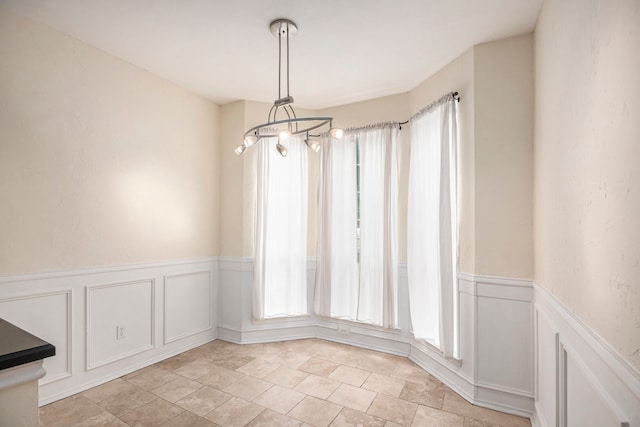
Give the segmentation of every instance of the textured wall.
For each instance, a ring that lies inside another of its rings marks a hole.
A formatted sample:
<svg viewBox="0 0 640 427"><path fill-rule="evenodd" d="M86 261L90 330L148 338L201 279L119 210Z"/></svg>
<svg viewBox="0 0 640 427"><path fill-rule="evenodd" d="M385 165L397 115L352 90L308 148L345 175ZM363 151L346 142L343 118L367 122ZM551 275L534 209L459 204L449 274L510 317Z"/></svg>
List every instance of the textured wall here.
<svg viewBox="0 0 640 427"><path fill-rule="evenodd" d="M20 273L218 255L219 178L219 108L208 101L120 60L47 27L11 14L0 8L0 203L0 274Z"/></svg>
<svg viewBox="0 0 640 427"><path fill-rule="evenodd" d="M592 330L598 334L636 368L640 368L640 81L640 2L636 0L548 0L543 5L535 35L535 280L559 299Z"/></svg>

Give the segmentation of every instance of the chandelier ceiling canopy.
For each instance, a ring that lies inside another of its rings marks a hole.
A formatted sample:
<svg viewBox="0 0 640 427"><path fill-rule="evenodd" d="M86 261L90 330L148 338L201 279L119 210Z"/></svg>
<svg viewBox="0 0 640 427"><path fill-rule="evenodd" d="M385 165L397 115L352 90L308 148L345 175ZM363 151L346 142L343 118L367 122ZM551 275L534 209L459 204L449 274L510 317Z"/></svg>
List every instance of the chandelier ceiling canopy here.
<svg viewBox="0 0 640 427"><path fill-rule="evenodd" d="M283 143L292 136L301 135L308 147L317 152L320 148L320 142L311 138L321 136L309 133L313 131L322 132L329 132L330 137L337 138L342 137L343 133L342 129L332 127L332 117L297 117L292 105L294 100L289 91L289 41L298 31L297 25L293 21L286 19L278 19L270 23L271 33L278 38L278 53L279 57L278 68L278 98L274 102L268 113L267 122L253 127L245 132L243 142L235 150L236 155L242 155L247 148L266 138L279 138L276 147L281 156L287 156L287 150ZM286 96L282 97L283 67L283 60L285 64L284 70L286 86ZM286 54L284 59L282 54L283 38L285 42Z"/></svg>

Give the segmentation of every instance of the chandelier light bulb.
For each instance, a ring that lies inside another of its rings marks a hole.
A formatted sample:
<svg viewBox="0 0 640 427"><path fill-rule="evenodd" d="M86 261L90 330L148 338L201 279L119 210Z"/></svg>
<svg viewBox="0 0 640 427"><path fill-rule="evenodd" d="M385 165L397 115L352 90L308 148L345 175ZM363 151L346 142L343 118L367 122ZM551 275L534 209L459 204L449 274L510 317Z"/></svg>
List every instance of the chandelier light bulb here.
<svg viewBox="0 0 640 427"><path fill-rule="evenodd" d="M333 138L340 139L341 139L344 133L344 132L342 129L338 128L331 128L330 130L330 134Z"/></svg>
<svg viewBox="0 0 640 427"><path fill-rule="evenodd" d="M279 132L279 140L288 140L291 135L291 132L288 130L283 130Z"/></svg>
<svg viewBox="0 0 640 427"><path fill-rule="evenodd" d="M249 147L253 145L258 141L258 137L257 136L253 134L248 134L250 135L245 136L244 141L244 145L247 147Z"/></svg>
<svg viewBox="0 0 640 427"><path fill-rule="evenodd" d="M243 154L247 147L245 144L241 144L234 150L235 154L239 156Z"/></svg>
<svg viewBox="0 0 640 427"><path fill-rule="evenodd" d="M320 148L320 144L318 141L312 140L307 138L305 141L306 145L315 152L319 152Z"/></svg>

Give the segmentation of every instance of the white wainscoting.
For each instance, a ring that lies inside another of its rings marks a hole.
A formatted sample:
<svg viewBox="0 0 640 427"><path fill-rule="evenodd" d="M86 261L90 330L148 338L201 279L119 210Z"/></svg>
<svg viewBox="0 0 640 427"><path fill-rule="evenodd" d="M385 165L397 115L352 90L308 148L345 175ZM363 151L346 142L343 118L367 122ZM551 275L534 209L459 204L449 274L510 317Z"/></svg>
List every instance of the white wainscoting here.
<svg viewBox="0 0 640 427"><path fill-rule="evenodd" d="M435 349L423 343L413 342L410 358L471 402L481 406L526 417L533 413L534 379L532 307L532 283L528 280L473 275L461 273L458 277L459 295L459 335L460 361L447 360Z"/></svg>
<svg viewBox="0 0 640 427"><path fill-rule="evenodd" d="M608 344L589 329L552 295L540 286L534 284L535 318L535 338L536 376L535 411L532 418L533 425L537 427L609 426L628 427L640 427L640 373L615 352Z"/></svg>
<svg viewBox="0 0 640 427"><path fill-rule="evenodd" d="M56 355L44 360L45 377L40 380L39 392L41 405L66 397L210 341L217 337L217 296L218 260L214 258L92 268L58 272L5 276L0 277L0 317L53 344L56 348ZM124 336L117 336L117 327L124 327Z"/></svg>
<svg viewBox="0 0 640 427"><path fill-rule="evenodd" d="M47 375L39 381L40 386L72 376L72 316L71 307L72 293L71 288L46 292L21 293L18 289L15 297L0 291L0 318L18 326L27 331L52 344L56 347L56 356L45 359L43 365Z"/></svg>
<svg viewBox="0 0 640 427"><path fill-rule="evenodd" d="M140 281L86 286L86 323L85 328L87 332L86 347L86 369L90 370L134 355L154 348L154 303L155 283L153 279Z"/></svg>
<svg viewBox="0 0 640 427"><path fill-rule="evenodd" d="M197 271L197 272L174 275L164 277L164 344L168 344L186 337L210 330L214 321L213 316L216 303L212 298L211 271Z"/></svg>
<svg viewBox="0 0 640 427"><path fill-rule="evenodd" d="M219 265L219 296L222 303L219 308L218 337L237 343L255 343L300 338L321 338L408 357L473 403L483 406L527 417L533 412L534 381L533 366L532 283L528 280L476 276L465 274L459 275L460 299L460 342L461 362L446 360L437 350L413 339L411 332L406 264L399 265L398 299L399 329L387 329L354 322L318 317L312 314L308 317L260 322L253 322L251 312L251 292L254 262L249 258L221 258ZM315 265L311 258L308 262L308 308L312 313Z"/></svg>

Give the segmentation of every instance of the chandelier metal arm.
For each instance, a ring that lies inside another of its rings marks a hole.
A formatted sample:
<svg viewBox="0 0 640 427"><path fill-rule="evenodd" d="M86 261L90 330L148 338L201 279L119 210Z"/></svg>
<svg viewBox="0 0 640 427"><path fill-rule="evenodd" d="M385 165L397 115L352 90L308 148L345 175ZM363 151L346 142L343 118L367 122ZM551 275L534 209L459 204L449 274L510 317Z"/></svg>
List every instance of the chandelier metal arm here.
<svg viewBox="0 0 640 427"><path fill-rule="evenodd" d="M318 123L302 130L297 130L291 134L294 135L298 135L308 133L308 132L319 128L327 124L331 124L333 117L299 117L301 118L282 119L284 120L272 121L256 126L246 131L244 136L250 135L254 135L258 137L258 139L273 137L278 137L279 133L269 133L267 134L258 132L262 129L269 129L280 124L301 123L311 121L318 122Z"/></svg>

